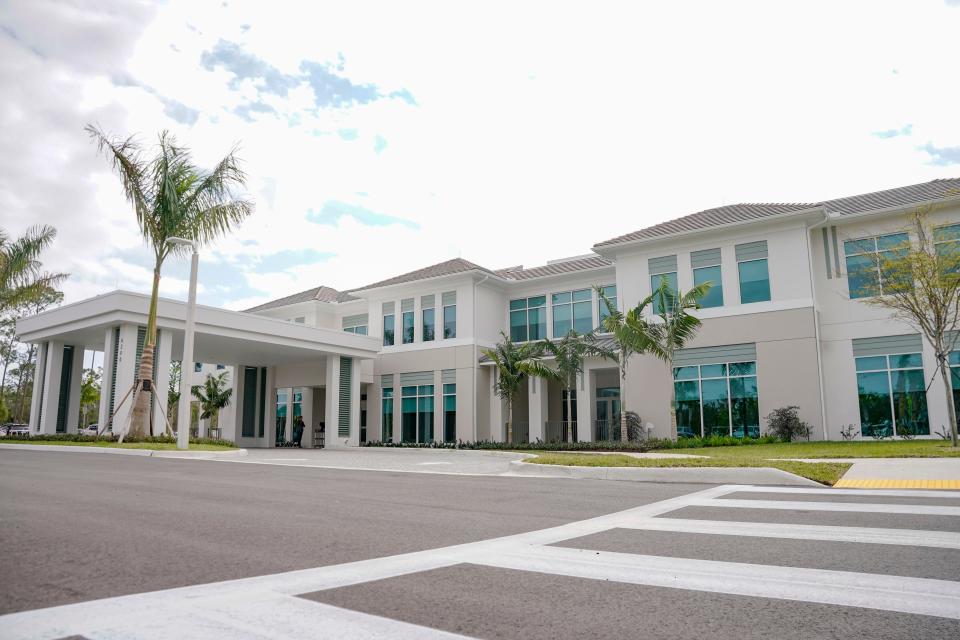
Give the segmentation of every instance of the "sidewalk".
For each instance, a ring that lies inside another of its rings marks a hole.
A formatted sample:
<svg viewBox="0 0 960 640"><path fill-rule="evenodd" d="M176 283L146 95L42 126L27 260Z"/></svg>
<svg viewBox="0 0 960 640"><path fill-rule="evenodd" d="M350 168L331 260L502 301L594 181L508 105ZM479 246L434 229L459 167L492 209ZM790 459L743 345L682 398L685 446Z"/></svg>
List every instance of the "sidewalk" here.
<svg viewBox="0 0 960 640"><path fill-rule="evenodd" d="M960 458L856 458L852 459L795 459L804 462L833 462L848 463L853 465L836 484L836 488L868 488L951 489L960 489Z"/></svg>

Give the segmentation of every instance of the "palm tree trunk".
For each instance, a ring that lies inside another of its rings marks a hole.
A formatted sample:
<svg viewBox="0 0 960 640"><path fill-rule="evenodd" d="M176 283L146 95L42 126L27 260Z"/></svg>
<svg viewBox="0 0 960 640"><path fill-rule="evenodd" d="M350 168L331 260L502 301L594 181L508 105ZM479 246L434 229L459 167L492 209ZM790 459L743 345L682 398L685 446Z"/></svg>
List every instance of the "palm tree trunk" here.
<svg viewBox="0 0 960 640"><path fill-rule="evenodd" d="M627 416L627 410L625 404L626 369L624 365L621 369L620 402L620 438L621 442L627 442L629 438Z"/></svg>
<svg viewBox="0 0 960 640"><path fill-rule="evenodd" d="M677 437L677 421L676 398L676 389L672 378L670 383L671 387L670 405L671 427L671 437L676 440ZM671 369L671 379L672 377L672 366Z"/></svg>
<svg viewBox="0 0 960 640"><path fill-rule="evenodd" d="M512 423L513 411L513 398L511 397L508 401L508 409L506 427L506 439L508 443L513 443L513 427Z"/></svg>
<svg viewBox="0 0 960 640"><path fill-rule="evenodd" d="M572 406L572 396L573 390L569 388L566 390L567 418L565 427L566 429L566 436L565 440L569 443L573 443L572 434L572 425L573 421Z"/></svg>
<svg viewBox="0 0 960 640"><path fill-rule="evenodd" d="M159 259L154 270L153 284L144 347L141 356L138 375L139 382L134 392L134 401L129 428L126 434L132 437L140 438L146 435L151 435L150 410L153 400L153 369L158 306L158 298L161 267ZM143 391L144 387L149 387L150 391Z"/></svg>
<svg viewBox="0 0 960 640"><path fill-rule="evenodd" d="M953 395L952 383L951 384L949 367L945 358L938 358L940 371L944 385L946 394L948 410L948 415L950 422L951 445L955 448L958 446L958 431L956 411Z"/></svg>

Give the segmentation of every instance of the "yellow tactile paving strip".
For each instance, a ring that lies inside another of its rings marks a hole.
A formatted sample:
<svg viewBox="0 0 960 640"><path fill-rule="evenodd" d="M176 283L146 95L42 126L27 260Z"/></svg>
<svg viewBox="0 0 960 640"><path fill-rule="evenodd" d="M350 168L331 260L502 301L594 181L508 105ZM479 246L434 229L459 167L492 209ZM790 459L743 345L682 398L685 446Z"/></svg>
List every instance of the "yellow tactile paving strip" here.
<svg viewBox="0 0 960 640"><path fill-rule="evenodd" d="M949 479L865 479L840 479L834 486L838 488L896 489L960 489L960 479L955 480Z"/></svg>

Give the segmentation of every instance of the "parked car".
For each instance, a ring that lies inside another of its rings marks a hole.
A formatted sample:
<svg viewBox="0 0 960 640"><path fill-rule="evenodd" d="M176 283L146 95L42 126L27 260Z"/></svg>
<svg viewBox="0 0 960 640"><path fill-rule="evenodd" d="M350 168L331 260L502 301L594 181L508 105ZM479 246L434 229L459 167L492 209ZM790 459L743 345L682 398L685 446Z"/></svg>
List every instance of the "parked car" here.
<svg viewBox="0 0 960 640"><path fill-rule="evenodd" d="M85 428L80 429L79 432L81 435L94 436L98 435L98 428L99 430L98 424L94 423L89 425Z"/></svg>
<svg viewBox="0 0 960 640"><path fill-rule="evenodd" d="M9 423L0 428L0 433L6 436L25 435L29 435L29 428L27 424Z"/></svg>

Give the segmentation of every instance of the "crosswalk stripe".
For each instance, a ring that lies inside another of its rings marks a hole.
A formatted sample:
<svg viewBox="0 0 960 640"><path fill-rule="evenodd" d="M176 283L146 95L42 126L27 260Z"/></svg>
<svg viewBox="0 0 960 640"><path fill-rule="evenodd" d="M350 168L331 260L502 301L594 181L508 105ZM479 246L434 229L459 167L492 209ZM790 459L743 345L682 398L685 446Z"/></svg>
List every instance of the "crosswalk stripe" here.
<svg viewBox="0 0 960 640"><path fill-rule="evenodd" d="M671 518L651 518L625 523L621 527L639 530L769 538L844 542L955 549L960 549L960 533L938 531L793 524L738 522Z"/></svg>
<svg viewBox="0 0 960 640"><path fill-rule="evenodd" d="M703 506L725 508L769 509L780 510L827 511L896 514L931 515L960 516L960 507L932 505L893 504L871 503L847 503L831 502L730 499L694 499L688 502L689 506Z"/></svg>
<svg viewBox="0 0 960 640"><path fill-rule="evenodd" d="M827 497L837 495L860 496L893 497L916 497L953 498L960 499L960 491L938 491L881 489L823 488L779 487L768 486L726 485L732 490L727 493L734 493L742 491L748 491L752 493L791 494L815 494Z"/></svg>
<svg viewBox="0 0 960 640"><path fill-rule="evenodd" d="M473 560L488 566L634 584L845 606L850 606L956 619L960 619L960 583L940 580L791 567L786 567L572 549L561 547L534 547L506 553L487 554Z"/></svg>

